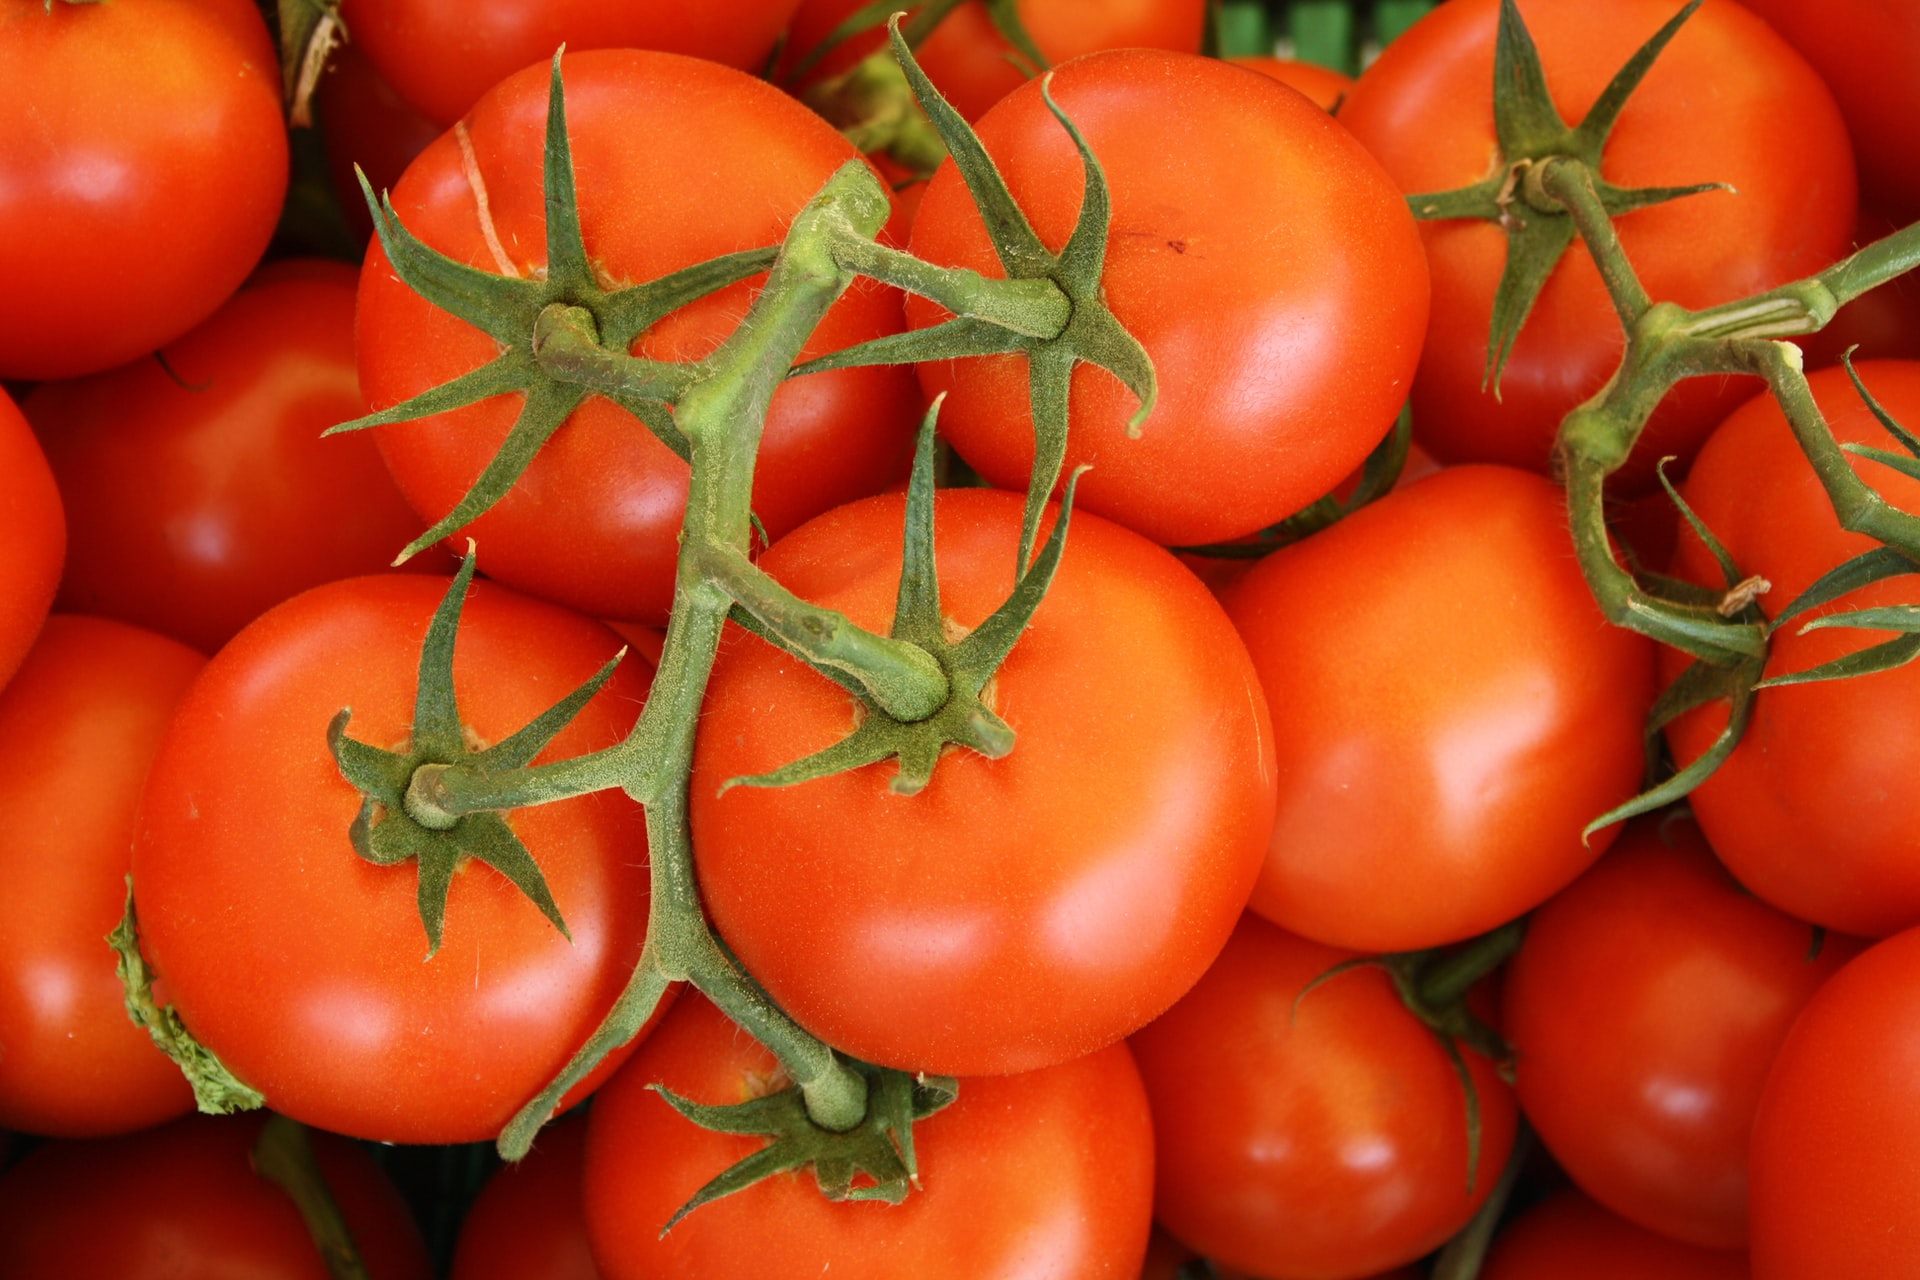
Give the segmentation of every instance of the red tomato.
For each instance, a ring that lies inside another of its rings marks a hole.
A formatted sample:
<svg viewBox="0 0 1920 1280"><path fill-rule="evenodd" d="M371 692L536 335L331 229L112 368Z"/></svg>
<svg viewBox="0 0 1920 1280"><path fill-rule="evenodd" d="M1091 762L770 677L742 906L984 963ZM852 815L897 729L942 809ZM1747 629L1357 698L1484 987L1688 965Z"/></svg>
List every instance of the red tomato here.
<svg viewBox="0 0 1920 1280"><path fill-rule="evenodd" d="M731 777L770 771L845 737L855 710L846 692L760 641L740 636L721 653L704 710L691 787L691 821L702 894L717 929L783 1008L822 1039L872 1063L962 1075L1026 1071L1082 1055L1120 1038L1161 1012L1198 978L1233 928L1258 867L1272 815L1267 719L1253 674L1219 606L1169 554L1116 526L1076 512L1052 589L994 680L992 701L1020 737L1011 755L998 761L952 750L918 796L894 795L892 762L784 788L720 788ZM760 566L802 597L883 631L892 619L902 552L903 500L889 495L831 512L768 550ZM961 633L979 625L1010 593L1021 514L1019 496L980 489L941 491L936 516L942 610Z"/></svg>
<svg viewBox="0 0 1920 1280"><path fill-rule="evenodd" d="M589 1120L584 1199L594 1254L607 1280L679 1276L711 1280L798 1280L826 1275L953 1280L1047 1276L1048 1280L1131 1280L1139 1274L1150 1226L1153 1135L1138 1072L1123 1045L1024 1076L963 1081L957 1102L914 1127L920 1184L901 1205L826 1201L808 1169L775 1177L695 1210L662 1238L658 1230L706 1181L765 1144L765 1139L703 1131L677 1113L649 1086L656 1082L699 1103L741 1102L783 1085L775 1059L700 997L689 992L653 1036L596 1098Z"/></svg>
<svg viewBox="0 0 1920 1280"><path fill-rule="evenodd" d="M419 529L418 520L393 484L370 437L321 439L322 431L362 410L352 348L356 272L345 264L314 262L276 266L164 353L173 374L149 358L87 379L39 385L23 404L41 439L73 521L70 550L59 597L60 608L115 617L170 634L210 653L273 604L318 583L380 571Z"/></svg>
<svg viewBox="0 0 1920 1280"><path fill-rule="evenodd" d="M1020 22L1040 53L1053 65L1099 50L1141 47L1198 54L1206 16L1204 0L1020 0L1015 6ZM966 0L942 21L916 51L917 61L943 95L967 120L974 120L1028 79L1012 45L998 31L980 0ZM842 22L861 8L864 0L803 0L793 19L775 78L784 80L788 70L821 43ZM842 43L797 82L802 88L853 65L885 44L884 24Z"/></svg>
<svg viewBox="0 0 1920 1280"><path fill-rule="evenodd" d="M57 616L51 619L14 680L0 695L0 807L7 815L0 865L12 905L0 925L0 1126L34 1133L86 1138L144 1128L191 1109L193 1095L179 1071L127 1017L112 954L102 943L124 912L135 812L142 784L173 708L206 659L171 639L103 619Z"/></svg>
<svg viewBox="0 0 1920 1280"><path fill-rule="evenodd" d="M1750 1280L1745 1254L1706 1249L1665 1238L1612 1215L1577 1192L1563 1193L1521 1216L1497 1237L1480 1273L1481 1280L1691 1280Z"/></svg>
<svg viewBox="0 0 1920 1280"><path fill-rule="evenodd" d="M1612 837L1606 830L1584 845L1583 825L1635 793L1644 766L1640 727L1652 696L1653 645L1640 636L1606 625L1568 547L1562 494L1545 479L1503 467L1456 467L1437 473L1371 505L1326 531L1264 560L1228 593L1228 608L1252 655L1273 712L1280 784L1279 816L1251 908L1286 927L1335 945L1382 951L1411 950L1459 940L1510 921L1583 872Z"/></svg>
<svg viewBox="0 0 1920 1280"><path fill-rule="evenodd" d="M0 1272L14 1280L65 1280L82 1277L122 1280L178 1280L182 1277L244 1276L251 1280L328 1280L330 1273L294 1202L282 1188L256 1174L250 1159L264 1116L218 1118L195 1116L126 1137L90 1142L54 1142L39 1146L0 1180ZM311 1134L316 1162L348 1225L370 1274L384 1280L427 1280L433 1273L424 1244L398 1192L363 1149L327 1133Z"/></svg>
<svg viewBox="0 0 1920 1280"><path fill-rule="evenodd" d="M601 1280L588 1246L582 1186L586 1141L586 1118L576 1114L543 1128L532 1151L520 1162L497 1171L468 1208L454 1252L450 1280Z"/></svg>
<svg viewBox="0 0 1920 1280"><path fill-rule="evenodd" d="M280 106L278 60L259 10L247 0L128 0L106 5L39 5L16 0L0 14L0 216L0 378L68 377L106 369L153 350L198 323L236 288L266 248L287 185L287 139Z"/></svg>
<svg viewBox="0 0 1920 1280"><path fill-rule="evenodd" d="M1909 930L1865 952L1841 971L1809 1002L1777 1055L1754 1124L1750 1162L1753 1280L1834 1280L1920 1274L1920 1222L1912 1208L1920 1198L1920 1111L1913 1104L1913 1081L1920 1072L1920 930Z"/></svg>
<svg viewBox="0 0 1920 1280"><path fill-rule="evenodd" d="M1821 269L1845 251L1854 224L1855 184L1843 122L1819 76L1773 31L1730 0L1708 0L1664 50L1619 118L1606 146L1604 178L1631 187L1726 182L1734 190L1691 196L1627 215L1618 222L1622 245L1652 298L1694 308L1729 301ZM1613 375L1624 341L1597 271L1582 246L1570 248L1540 295L1506 365L1498 397L1482 390L1492 303L1506 258L1507 234L1492 221L1448 220L1421 224L1433 279L1432 321L1412 395L1418 438L1442 461L1495 461L1545 471L1559 420ZM1498 153L1491 103L1495 30L1501 0L1455 0L1436 9L1393 43L1357 82L1339 117L1409 194L1447 191L1482 181ZM1520 5L1561 117L1577 124L1623 64L1680 6L1677 0L1531 0ZM1655 415L1623 479L1646 487L1663 454L1690 458L1714 423L1755 388L1743 379L1700 379L1679 386Z"/></svg>
<svg viewBox="0 0 1920 1280"><path fill-rule="evenodd" d="M315 95L315 105L326 153L328 175L349 225L362 243L372 234L372 224L355 171L358 166L376 193L392 189L416 155L441 134L444 128L408 105L378 73L356 39L335 50Z"/></svg>
<svg viewBox="0 0 1920 1280"><path fill-rule="evenodd" d="M1333 69L1309 62L1259 55L1245 55L1227 59L1232 63L1271 77L1299 91L1324 110L1335 113L1354 84L1353 78Z"/></svg>
<svg viewBox="0 0 1920 1280"><path fill-rule="evenodd" d="M566 58L567 109L586 247L605 281L645 281L721 254L776 244L795 214L854 150L824 122L771 86L720 66L657 52L601 51ZM466 529L487 552L488 575L595 615L662 623L669 607L689 469L627 412L598 397L588 400L550 440L510 495ZM773 538L823 510L881 488L898 474L922 405L911 373L899 366L822 373L787 383L775 397L756 476L753 507ZM495 340L418 297L394 276L376 242L362 277L358 331L362 385L372 409L381 409L480 366L499 355ZM479 103L466 123L499 240L523 274L544 265L545 221L541 160L549 76L544 64L509 80ZM448 512L490 462L522 405L520 396L501 396L436 418L378 429L380 448L411 503L428 519ZM459 141L451 133L423 152L393 195L400 217L419 238L460 260L499 269L484 241ZM754 287L745 282L683 308L642 336L633 351L657 359L695 359L710 354L745 315ZM898 330L903 324L897 292L856 285L830 311L805 352L810 357ZM662 173L700 174L698 183L661 181Z"/></svg>
<svg viewBox="0 0 1920 1280"><path fill-rule="evenodd" d="M651 0L639 4L608 0L342 0L341 13L346 27L380 74L415 108L444 128L463 116L495 83L533 63L545 63L562 44L574 51L620 48L668 51L757 72L766 64L798 0L744 0L719 6L704 0Z"/></svg>
<svg viewBox="0 0 1920 1280"><path fill-rule="evenodd" d="M490 1138L572 1056L622 990L643 942L649 888L641 811L617 791L514 812L508 821L543 870L573 937L570 943L507 878L469 860L455 873L441 950L430 958L416 903L416 864L376 867L353 852L347 833L362 801L330 755L325 730L336 712L351 706L350 737L389 750L409 738L422 636L447 583L420 575L388 575L321 586L266 613L221 652L188 694L159 752L142 802L133 860L142 946L190 1031L279 1111L324 1128L383 1141L442 1143ZM487 583L477 583L462 614L455 674L463 722L480 742L499 742L593 674L619 644L601 625ZM616 743L632 725L648 685L643 665L627 664L536 760L569 757Z"/></svg>
<svg viewBox="0 0 1920 1280"><path fill-rule="evenodd" d="M1388 975L1372 966L1341 974L1300 997L1308 985L1353 955L1306 941L1248 914L1212 968L1179 1003L1130 1039L1153 1110L1157 1155L1155 1216L1169 1231L1217 1262L1275 1280L1342 1280L1410 1262L1437 1247L1469 1220L1493 1188L1515 1136L1516 1114L1511 1092L1486 1058L1463 1048L1480 1099L1482 1130L1477 1173L1470 1186L1467 1104L1460 1079L1438 1039L1403 1006Z"/></svg>
<svg viewBox="0 0 1920 1280"><path fill-rule="evenodd" d="M1677 817L1633 824L1599 865L1536 912L1505 982L1503 1031L1516 1053L1516 1083L1522 1107L1550 1150L1581 1188L1614 1211L1659 1233L1718 1250L1744 1247L1747 1237L1747 1141L1768 1067L1803 1004L1861 945L1845 936L1828 936L1812 959L1813 930L1745 894L1717 862L1692 821Z"/></svg>
<svg viewBox="0 0 1920 1280"><path fill-rule="evenodd" d="M1080 505L1171 545L1220 541L1273 524L1332 488L1382 438L1404 400L1428 312L1419 239L1404 204L1380 170L1325 112L1270 80L1207 58L1134 50L1087 56L1055 72L1051 93L1085 135L1112 188L1112 220L1102 282L1106 302L1155 362L1159 401L1137 440L1126 435L1138 402L1115 377L1086 363L1074 370L1067 466L1093 465L1078 489ZM996 486L1024 489L1034 454L1026 358L1006 355L921 365L925 390L948 393L941 426L964 458ZM980 135L1040 239L1056 252L1065 244L1081 206L1080 162L1068 136L1045 106L1037 83L1012 95L980 122ZM914 225L913 252L934 262L1005 275L959 173L948 162L932 179ZM910 298L907 313L917 327L945 318L934 304Z"/></svg>
<svg viewBox="0 0 1920 1280"><path fill-rule="evenodd" d="M1787 913L1846 932L1880 937L1920 922L1920 794L1911 782L1920 768L1920 664L1861 678L1760 691L1743 743L1721 769L1693 792L1689 802L1714 850L1746 888ZM1762 396L1729 417L1710 440L1684 486L1684 495L1744 573L1762 575L1772 584L1762 607L1777 613L1827 570L1878 544L1843 530L1774 400ZM1801 635L1797 621L1774 633L1768 675L1809 669L1888 638L1882 633L1830 627ZM1814 395L1839 440L1901 451L1860 400L1843 370L1827 368L1809 376ZM1869 389L1898 420L1920 425L1920 362L1864 362L1857 368ZM1726 705L1718 702L1669 725L1667 739L1681 762L1695 759L1726 725ZM1818 613L1911 603L1916 579L1902 576L1854 591ZM1861 477L1899 507L1920 511L1920 482L1864 459L1854 463ZM1690 529L1682 532L1673 572L1694 582L1723 587L1725 579ZM1686 665L1682 656L1669 650L1662 658L1668 678Z"/></svg>
<svg viewBox="0 0 1920 1280"><path fill-rule="evenodd" d="M0 687L4 687L31 646L48 613L60 579L66 543L66 525L60 495L44 455L27 422L5 391L0 389L0 526L6 530L5 553L0 556Z"/></svg>

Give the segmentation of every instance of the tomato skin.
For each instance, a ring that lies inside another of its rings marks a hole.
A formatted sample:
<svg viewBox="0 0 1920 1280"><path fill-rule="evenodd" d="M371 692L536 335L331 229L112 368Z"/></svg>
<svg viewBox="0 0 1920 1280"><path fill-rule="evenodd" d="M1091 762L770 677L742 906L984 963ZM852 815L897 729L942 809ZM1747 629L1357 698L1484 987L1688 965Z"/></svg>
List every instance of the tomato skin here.
<svg viewBox="0 0 1920 1280"><path fill-rule="evenodd" d="M1775 1060L1753 1126L1751 1167L1753 1280L1817 1280L1913 1274L1920 1270L1920 1235L1912 1209L1920 1190L1913 1153L1920 1148L1920 1128L1911 1096L1920 1062L1920 930L1909 930L1874 946L1840 971L1807 1005Z"/></svg>
<svg viewBox="0 0 1920 1280"><path fill-rule="evenodd" d="M1587 868L1613 836L1605 830L1583 845L1583 825L1635 793L1644 766L1640 727L1652 696L1652 643L1608 624L1591 598L1568 544L1561 492L1543 478L1505 467L1467 466L1442 470L1376 502L1318 535L1266 558L1226 594L1227 609L1248 646L1272 709L1280 784L1279 815L1251 909L1305 936L1366 951L1412 950L1456 941L1498 926L1544 900Z"/></svg>
<svg viewBox="0 0 1920 1280"><path fill-rule="evenodd" d="M1504 985L1504 1033L1516 1052L1516 1083L1522 1107L1556 1159L1589 1195L1643 1227L1711 1249L1742 1249L1748 1237L1747 1188L1748 1138L1768 1067L1806 1000L1863 945L1843 935L1827 935L1811 959L1812 929L1746 894L1721 866L1691 820L1634 823L1595 867L1536 912Z"/></svg>
<svg viewBox="0 0 1920 1280"><path fill-rule="evenodd" d="M327 171L342 211L360 244L372 235L373 227L355 169L362 171L375 194L391 190L418 153L442 134L444 128L408 105L372 65L358 39L340 46L330 56L327 72L316 91L314 103L326 149Z"/></svg>
<svg viewBox="0 0 1920 1280"><path fill-rule="evenodd" d="M691 787L691 821L702 894L716 928L782 1007L824 1040L869 1062L966 1076L1032 1070L1096 1050L1149 1021L1198 978L1235 925L1261 857L1272 814L1267 719L1251 669L1217 604L1169 554L1119 527L1076 511L1057 576L1032 623L994 678L996 708L1019 735L1012 754L999 761L951 750L919 796L893 795L891 761L787 788L719 790L728 778L775 769L843 738L853 724L849 694L754 638L724 645L705 704ZM901 554L904 499L887 495L829 513L768 550L760 566L803 597L884 632L892 618ZM941 490L936 516L942 610L959 627L977 627L1009 594L1020 521L1020 497L990 490Z"/></svg>
<svg viewBox="0 0 1920 1280"><path fill-rule="evenodd" d="M66 378L109 368L152 350L198 323L235 289L266 248L286 190L288 148L280 105L278 61L260 11L246 0L140 0L136 3L42 7L15 2L0 15L0 83L9 86L0 113L0 274L8 283L0 305L0 378ZM78 274L112 284L112 303L103 307L97 287L77 287Z"/></svg>
<svg viewBox="0 0 1920 1280"><path fill-rule="evenodd" d="M1707 1249L1666 1238L1615 1216L1578 1193L1569 1190L1530 1210L1497 1236L1480 1273L1482 1280L1618 1280L1629 1276L1637 1280L1750 1280L1747 1259L1743 1253Z"/></svg>
<svg viewBox="0 0 1920 1280"><path fill-rule="evenodd" d="M596 1259L607 1280L678 1276L708 1280L795 1280L827 1274L943 1280L1135 1280L1146 1250L1152 1203L1153 1132L1138 1073L1125 1047L1117 1044L1080 1059L1020 1076L963 1080L956 1102L914 1127L921 1184L899 1205L826 1201L808 1170L780 1175L696 1210L662 1238L658 1228L710 1178L765 1144L761 1138L708 1132L679 1115L649 1086L655 1082L697 1102L723 1104L747 1100L779 1078L776 1060L702 998L690 991L654 1035L597 1096L589 1118L585 1187L587 1221Z"/></svg>
<svg viewBox="0 0 1920 1280"><path fill-rule="evenodd" d="M177 1280L181 1277L245 1276L252 1280L328 1280L328 1270L290 1196L254 1172L250 1157L265 1116L190 1116L160 1128L98 1142L52 1142L36 1148L0 1180L0 1272L15 1280L63 1280L67 1277L112 1277L116 1280ZM364 1150L329 1133L310 1134L319 1171L339 1205L370 1274L385 1280L430 1280L432 1270L425 1246L400 1194Z"/></svg>
<svg viewBox="0 0 1920 1280"><path fill-rule="evenodd" d="M1259 55L1245 55L1226 59L1233 64L1266 75L1299 91L1325 111L1335 113L1354 83L1353 78L1333 69L1309 62Z"/></svg>
<svg viewBox="0 0 1920 1280"><path fill-rule="evenodd" d="M443 128L461 117L496 83L534 63L547 61L561 45L575 52L617 48L656 50L695 57L756 73L767 61L798 0L748 0L717 6L702 0L651 0L643 4L583 0L344 0L340 13L353 38L376 69L416 109Z"/></svg>
<svg viewBox="0 0 1920 1280"><path fill-rule="evenodd" d="M163 632L211 654L269 606L318 583L381 571L418 530L418 520L394 486L371 438L363 433L322 440L323 430L362 411L352 344L357 272L346 264L314 261L277 264L164 353L174 375L149 358L89 378L40 384L23 404L44 446L73 522L68 561L57 602L62 609L110 616Z"/></svg>
<svg viewBox="0 0 1920 1280"><path fill-rule="evenodd" d="M588 1247L582 1185L586 1145L586 1117L576 1112L541 1129L533 1149L519 1162L496 1171L468 1208L455 1248L449 1280L602 1280Z"/></svg>
<svg viewBox="0 0 1920 1280"><path fill-rule="evenodd" d="M779 243L789 221L835 170L858 153L816 115L764 83L730 69L669 54L611 50L566 56L567 111L586 249L606 279L641 282L719 255ZM463 531L486 549L489 576L593 615L663 625L669 606L689 469L627 412L594 396L550 440L509 495ZM890 366L825 373L792 380L775 395L756 475L753 506L772 538L839 503L879 490L900 472L922 405L911 371ZM370 409L382 409L488 362L499 353L493 338L423 301L396 278L376 242L363 271L358 322L360 375ZM522 272L544 264L545 222L541 161L549 77L544 65L511 78L481 101L466 120L500 241L514 247ZM426 520L449 512L492 458L523 403L513 394L425 420L375 429L382 453L409 500ZM458 259L497 270L480 230L457 139L449 133L423 152L392 195L401 220L422 240ZM758 282L744 282L683 308L641 337L633 352L659 359L696 359L710 354L745 315ZM804 353L807 358L903 328L898 294L892 290L856 283L828 313ZM704 175L699 185L661 182L663 171Z"/></svg>
<svg viewBox="0 0 1920 1280"><path fill-rule="evenodd" d="M1300 997L1310 983L1355 955L1299 938L1249 913L1211 969L1177 1005L1130 1039L1152 1106L1157 1148L1155 1216L1174 1235L1220 1263L1274 1280L1338 1280L1392 1268L1429 1252L1466 1223L1491 1191L1515 1136L1516 1114L1511 1091L1484 1057L1463 1048L1482 1106L1482 1141L1477 1174L1469 1190L1466 1103L1460 1080L1436 1036L1405 1009L1385 972L1369 966L1337 975Z"/></svg>
<svg viewBox="0 0 1920 1280"><path fill-rule="evenodd" d="M0 556L0 688L4 688L34 642L52 604L61 576L67 537L66 521L60 495L44 454L26 420L4 389L0 389L0 523L7 531L6 554Z"/></svg>
<svg viewBox="0 0 1920 1280"><path fill-rule="evenodd" d="M1244 535L1286 517L1333 487L1383 436L1403 402L1427 320L1427 290L1418 232L1389 179L1325 112L1275 82L1214 60L1142 49L1088 55L1055 71L1051 93L1085 135L1111 186L1112 219L1101 288L1115 316L1144 346L1158 373L1158 402L1136 440L1126 434L1138 401L1116 378L1089 364L1074 369L1066 466L1093 465L1079 484L1077 503L1166 544L1201 544ZM1034 453L1027 361L1018 354L924 364L918 372L928 394L947 392L941 427L965 459L996 486L1024 489ZM1067 241L1081 204L1080 161L1034 84L1012 94L979 122L979 134L1042 242L1057 252ZM931 261L1005 275L958 172L948 162L933 176L914 224L912 252ZM907 316L917 328L946 318L935 305L910 297Z"/></svg>
<svg viewBox="0 0 1920 1280"><path fill-rule="evenodd" d="M1920 798L1911 782L1920 766L1920 667L1910 666L1872 676L1762 690L1742 744L1716 773L1691 794L1690 804L1721 861L1755 895L1794 916L1849 933L1881 937L1920 922ZM1764 396L1731 415L1713 435L1682 489L1689 503L1727 548L1743 574L1761 574L1773 584L1761 607L1776 614L1829 569L1878 544L1843 529L1776 404ZM1900 450L1859 399L1843 369L1812 372L1808 384L1838 440ZM1835 627L1806 633L1793 623L1773 634L1767 674L1808 669L1888 637L1882 634ZM1870 391L1900 421L1920 424L1920 361L1868 361L1856 366ZM1701 708L1668 726L1668 740L1678 761L1691 761L1707 748L1727 722L1722 702ZM1858 475L1900 508L1920 511L1920 482L1871 461L1858 461ZM1850 593L1817 613L1911 603L1915 579L1897 577ZM1722 586L1725 579L1690 528L1682 531L1672 571L1689 581ZM1662 654L1663 675L1670 680L1685 666L1682 654Z"/></svg>
<svg viewBox="0 0 1920 1280"><path fill-rule="evenodd" d="M143 1129L191 1109L193 1096L180 1072L127 1017L112 954L102 942L123 916L135 810L148 767L173 708L206 659L175 640L104 619L55 615L16 676L0 695L0 807L6 815L0 862L12 905L0 925L0 1127L45 1135L92 1137Z"/></svg>
<svg viewBox="0 0 1920 1280"><path fill-rule="evenodd" d="M1819 270L1845 252L1852 230L1857 194L1843 122L1818 74L1764 24L1729 0L1708 0L1664 50L1620 116L1607 144L1603 173L1614 184L1637 187L1726 182L1736 190L1690 196L1626 215L1617 223L1621 244L1651 298L1694 308L1733 300ZM1506 232L1491 221L1447 220L1421 224L1433 281L1432 322L1411 398L1419 439L1443 462L1489 461L1546 471L1559 420L1613 375L1625 341L1592 259L1577 242L1548 279L1514 347L1496 398L1482 389L1493 298L1506 258ZM1481 182L1498 152L1490 100L1498 0L1442 5L1392 43L1357 82L1339 117L1408 194L1442 192ZM1626 0L1599 6L1576 0L1531 0L1521 5L1561 117L1576 124L1620 67L1681 6L1673 0ZM1757 385L1744 379L1698 379L1679 385L1654 416L1620 481L1651 488L1654 463L1668 453L1689 460L1713 425Z"/></svg>
<svg viewBox="0 0 1920 1280"><path fill-rule="evenodd" d="M569 943L505 877L471 860L455 874L441 950L430 959L416 904L416 865L374 866L353 852L347 834L361 798L336 768L325 739L328 721L351 706L350 737L388 749L409 735L422 638L447 581L420 575L391 575L327 584L276 607L234 638L190 690L160 750L142 801L133 859L142 946L190 1031L279 1111L324 1128L381 1141L454 1143L489 1138L567 1062L620 992L642 946L649 888L641 810L615 791L515 812L509 823L541 866L574 939ZM615 637L595 623L482 581L466 601L454 677L464 722L484 743L503 740L582 682L619 648ZM616 743L633 723L648 684L644 670L628 663L536 761L576 755Z"/></svg>

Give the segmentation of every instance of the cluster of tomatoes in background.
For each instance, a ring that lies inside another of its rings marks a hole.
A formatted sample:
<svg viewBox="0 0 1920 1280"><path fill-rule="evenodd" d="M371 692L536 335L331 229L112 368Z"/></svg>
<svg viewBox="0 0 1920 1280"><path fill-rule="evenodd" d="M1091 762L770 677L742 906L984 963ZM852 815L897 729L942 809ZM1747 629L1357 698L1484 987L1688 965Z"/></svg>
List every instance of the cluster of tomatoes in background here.
<svg viewBox="0 0 1920 1280"><path fill-rule="evenodd" d="M1920 1270L1920 665L1758 692L1739 748L1679 807L1586 834L1591 821L1713 747L1726 707L1664 711L1687 658L1606 621L1575 556L1552 459L1559 421L1613 377L1624 342L1602 273L1572 234L1508 347L1489 352L1525 224L1562 216L1503 188L1497 221L1433 216L1423 199L1499 178L1519 126L1493 109L1499 0L1365 6L968 0L911 34L924 73L976 132L1010 205L906 98L880 10L848 0L694 3L158 0L0 4L0 858L10 893L0 964L0 1275L515 1277L1157 1277L1811 1280ZM1703 309L1807 277L1920 215L1920 12L1903 0L1705 0L1659 53L1607 134L1602 177L1617 189L1695 188L1618 217L1619 247L1652 300ZM1876 542L1842 529L1786 418L1756 378L1682 382L1613 479L1612 536L1636 569L1714 590L1769 617ZM914 1176L900 1204L828 1197L833 1171L801 1164L674 1215L805 1114L791 1056L756 1042L728 1000L674 987L573 1090L526 1160L502 1170L486 1148L621 1004L661 920L660 807L689 832L700 905L752 995L885 1083L958 1076L958 1096L890 1136ZM892 195L877 247L835 247L862 263L767 408L752 481L752 557L681 544L692 473L665 404L723 369L779 243L860 142ZM952 748L762 787L885 719L848 681L736 626L690 677L687 600L715 583L769 634L783 605L767 583L963 673L1009 624L1017 635L964 691L986 751ZM1920 426L1920 288L1895 279L1799 342L1817 403L1842 444L1911 455ZM689 779L666 801L631 783L432 825L407 785L424 761L516 769L619 754L649 698L681 697ZM1520 2L1560 122L1575 127L1680 5L1674 0ZM1879 644L1912 656L1913 571L1903 561L1771 635L1765 674L1790 676ZM576 288L594 330L672 393L548 381L551 336L459 319ZM1257 56L1290 16L1298 43L1353 21L1386 45L1361 76ZM916 430L938 408L937 595L909 591L917 537ZM283 1121L185 1115L218 1088L301 1122L292 1178L270 1172ZM1001 339L960 304L968 268L994 316L1069 294L1072 314ZM1058 409L1073 515L1022 504ZM1852 464L1893 506L1920 513L1920 465ZM547 120L563 80L573 200L556 189ZM393 804L355 787L350 761L401 770ZM587 269L567 285L554 231L576 217ZM862 363L862 344L909 344L909 363ZM1871 608L1881 627L1802 622ZM452 578L471 539L480 580Z"/></svg>

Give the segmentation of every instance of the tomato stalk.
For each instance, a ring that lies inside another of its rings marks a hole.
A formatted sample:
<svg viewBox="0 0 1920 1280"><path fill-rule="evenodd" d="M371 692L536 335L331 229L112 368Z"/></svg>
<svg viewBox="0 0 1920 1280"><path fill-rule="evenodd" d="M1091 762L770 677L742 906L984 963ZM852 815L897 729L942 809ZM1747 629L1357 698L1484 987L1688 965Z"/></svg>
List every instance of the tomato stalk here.
<svg viewBox="0 0 1920 1280"><path fill-rule="evenodd" d="M372 1280L345 1219L316 1162L307 1127L281 1115L269 1116L252 1151L253 1167L263 1177L282 1188L294 1202L325 1263L330 1280Z"/></svg>

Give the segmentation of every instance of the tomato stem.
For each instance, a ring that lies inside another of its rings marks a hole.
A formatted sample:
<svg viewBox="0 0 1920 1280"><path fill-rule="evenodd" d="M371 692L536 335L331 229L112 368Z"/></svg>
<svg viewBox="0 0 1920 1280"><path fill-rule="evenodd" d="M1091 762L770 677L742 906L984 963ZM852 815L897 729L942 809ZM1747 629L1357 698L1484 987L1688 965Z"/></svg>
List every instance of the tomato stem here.
<svg viewBox="0 0 1920 1280"><path fill-rule="evenodd" d="M325 1264L330 1280L371 1280L371 1276L354 1243L352 1234L317 1164L306 1126L278 1114L269 1116L251 1153L258 1174L283 1189L295 1204Z"/></svg>

